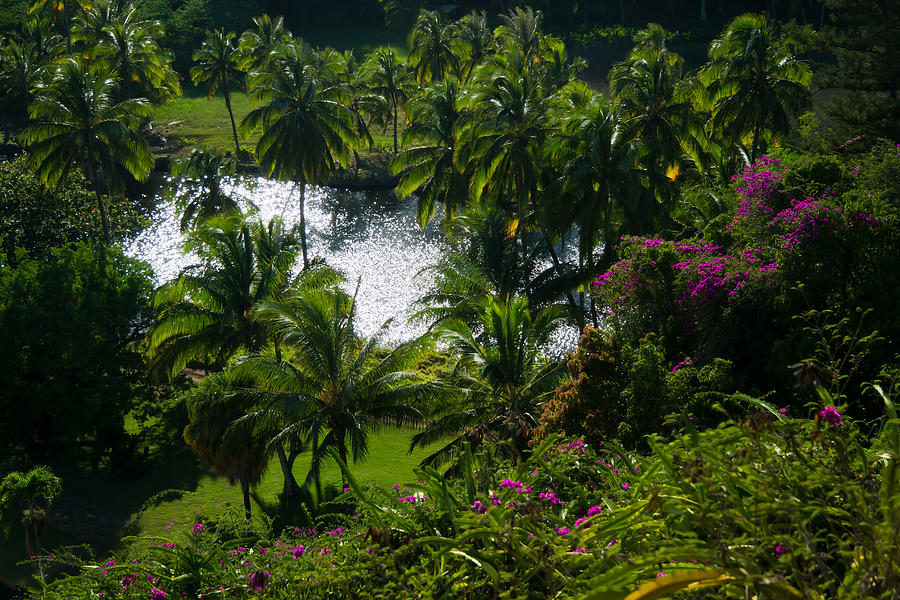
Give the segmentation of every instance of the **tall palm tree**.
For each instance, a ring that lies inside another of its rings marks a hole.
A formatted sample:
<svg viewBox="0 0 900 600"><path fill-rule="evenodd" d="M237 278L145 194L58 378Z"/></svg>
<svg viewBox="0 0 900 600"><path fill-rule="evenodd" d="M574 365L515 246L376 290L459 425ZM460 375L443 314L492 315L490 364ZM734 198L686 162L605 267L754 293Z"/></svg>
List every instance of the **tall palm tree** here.
<svg viewBox="0 0 900 600"><path fill-rule="evenodd" d="M367 61L362 66L363 75L368 82L372 92L383 97L389 107L393 121L393 150L395 156L398 151L398 119L400 107L406 102L411 78L408 68L403 62L397 59L392 49L388 47L379 47L372 53Z"/></svg>
<svg viewBox="0 0 900 600"><path fill-rule="evenodd" d="M777 25L760 14L745 14L736 18L726 27L721 36L713 40L709 49L709 61L701 73L701 79L706 86L706 103L713 113L711 128L722 131L736 143L746 136L750 141L751 163L760 156L763 133L768 130L777 135L789 131L791 119L807 104L812 73L808 66L794 56L799 49L796 43L780 34Z"/></svg>
<svg viewBox="0 0 900 600"><path fill-rule="evenodd" d="M640 147L636 141L634 127L600 96L583 84L573 84L567 88L557 102L555 113L559 115L549 147L550 157L560 168L557 180L561 190L556 196L562 201L555 205L556 222L564 228L574 225L578 227L579 243L579 266L587 271L588 277L596 275L594 249L598 241L603 240L604 263L607 267L613 259L615 242L614 231L614 215L618 212L638 212L642 207L637 203L641 193L643 172L638 163Z"/></svg>
<svg viewBox="0 0 900 600"><path fill-rule="evenodd" d="M51 17L54 22L60 14L63 16L66 32L67 50L68 54L72 55L72 43L70 18L70 6L85 11L90 4L87 0L34 0L28 10L29 15L49 6Z"/></svg>
<svg viewBox="0 0 900 600"><path fill-rule="evenodd" d="M47 63L41 59L34 45L29 41L21 41L11 37L0 40L0 111L2 111L4 130L4 142L8 139L10 115L25 115L32 98L33 92L43 80L48 70Z"/></svg>
<svg viewBox="0 0 900 600"><path fill-rule="evenodd" d="M149 116L151 110L148 100L141 98L116 101L120 83L113 73L103 69L93 70L83 62L69 58L60 65L47 83L39 85L29 112L34 121L22 134L23 141L30 146L30 156L40 180L54 185L65 177L74 166L80 166L91 181L101 216L105 241L110 242L109 225L103 201L103 192L120 190L123 184L120 167L142 182L150 175L154 161L146 141L135 131L142 117Z"/></svg>
<svg viewBox="0 0 900 600"><path fill-rule="evenodd" d="M75 17L72 27L72 37L73 41L82 43L88 49L92 49L104 35L104 29L121 19L124 13L133 8L130 2L123 2L119 0L94 0L86 9L83 14Z"/></svg>
<svg viewBox="0 0 900 600"><path fill-rule="evenodd" d="M435 264L425 268L421 275L431 283L420 301L414 319L427 321L432 329L450 320L463 321L474 331L478 331L481 308L479 303L488 297L504 304L515 296L529 293L538 275L538 258L533 250L524 261L520 259L520 239L510 235L510 219L500 208L492 206L482 208L474 206L458 217L450 228L453 247ZM532 305L538 305L547 298L531 298Z"/></svg>
<svg viewBox="0 0 900 600"><path fill-rule="evenodd" d="M431 220L437 203L443 204L448 225L467 203L469 181L454 160L459 134L467 114L458 107L459 89L455 82L449 81L428 86L411 103L408 114L410 122L404 135L404 151L397 155L392 165L393 172L401 174L396 191L402 198L417 193L418 219L419 225L423 227Z"/></svg>
<svg viewBox="0 0 900 600"><path fill-rule="evenodd" d="M449 74L459 72L459 58L455 52L453 40L453 26L447 23L441 12L422 9L419 14L408 38L410 50L408 62L414 69L417 81L422 84L444 80Z"/></svg>
<svg viewBox="0 0 900 600"><path fill-rule="evenodd" d="M188 423L183 432L184 439L201 460L219 474L225 477L233 487L236 482L240 483L246 520L251 518L250 490L260 483L268 462L267 440L254 435L250 429L232 427L233 423L245 414L246 407L242 396L235 394L225 374L219 373L203 379L187 401Z"/></svg>
<svg viewBox="0 0 900 600"><path fill-rule="evenodd" d="M92 41L97 44L93 51L94 58L116 71L123 82L121 92L123 97L143 96L156 101L171 101L181 94L180 77L172 67L173 53L160 47L159 40L163 38L165 32L160 21L140 19L137 9L129 8L101 30L100 37ZM80 39L82 32L78 32L76 36Z"/></svg>
<svg viewBox="0 0 900 600"><path fill-rule="evenodd" d="M242 85L243 75L241 68L240 53L237 46L231 42L236 38L233 32L225 33L222 29L210 31L206 40L202 43L200 48L193 53L192 58L196 64L190 70L192 81L196 84L203 82L208 82L208 94L210 98L220 90L224 98L232 126L236 158L240 156L240 147L231 102L231 95L230 86L234 84Z"/></svg>
<svg viewBox="0 0 900 600"><path fill-rule="evenodd" d="M264 104L252 111L243 119L242 126L245 130L263 130L255 150L258 162L265 176L296 182L300 197L300 232L304 268L309 267L305 220L305 183L324 184L335 169L335 162L346 165L357 136L356 117L346 104L348 93L344 85L329 84L333 76L316 68L318 58L315 51L299 38L289 44L280 46L273 55L269 70L251 73L250 84L253 95Z"/></svg>
<svg viewBox="0 0 900 600"><path fill-rule="evenodd" d="M152 299L152 306L158 310L156 322L150 331L148 354L152 369L173 376L182 370L188 361L196 359L211 360L213 369L221 369L230 358L239 352L253 352L261 349L269 339L267 328L253 319L253 309L261 302L273 299L291 286L290 271L297 254L297 240L290 232L285 232L280 219L271 220L266 228L260 222L254 223L242 215L226 217L212 217L189 237L186 246L200 255L202 263L186 270L179 278L160 287Z"/></svg>
<svg viewBox="0 0 900 600"><path fill-rule="evenodd" d="M461 106L472 110L472 118L467 121L457 153L456 160L462 166L473 165L470 192L475 200L486 200L506 209L514 208L519 221L517 232L524 240L527 214L536 207L541 167L541 153L547 133L548 103L535 75L532 62L519 49L512 49L489 60L476 71L474 89L461 98Z"/></svg>
<svg viewBox="0 0 900 600"><path fill-rule="evenodd" d="M268 64L272 53L278 45L289 42L292 36L290 32L285 29L282 16L273 19L266 14L253 18L255 28L249 29L242 34L239 41L240 50L243 55L244 67L247 71L264 69Z"/></svg>
<svg viewBox="0 0 900 600"><path fill-rule="evenodd" d="M291 358L286 361L263 356L249 356L232 367L234 376L251 381L257 391L258 411L249 417L266 431L274 422L284 427L273 439L277 443L291 435L302 436L312 449L312 461L307 483L318 482L322 464L329 458L336 456L346 464L362 460L368 452L368 435L382 427L414 426L422 421L421 407L443 391L436 383L423 381L420 376L408 370L428 348L428 344L420 340L400 344L382 356L375 353L388 324L362 345L353 325L355 299L335 288L322 290L307 290L278 302L264 304L256 311L259 318L277 331Z"/></svg>
<svg viewBox="0 0 900 600"><path fill-rule="evenodd" d="M238 213L240 210L235 200L222 189L223 178L235 173L235 160L226 158L223 153L212 148L194 147L187 158L176 161L171 173L178 184L186 184L187 190L180 198L182 216L180 226L182 233L186 232L192 227L213 216Z"/></svg>
<svg viewBox="0 0 900 600"><path fill-rule="evenodd" d="M45 17L41 18L33 17L23 25L20 41L29 48L36 62L45 63L53 62L64 54L61 37L55 33L53 25L49 19Z"/></svg>
<svg viewBox="0 0 900 600"><path fill-rule="evenodd" d="M463 82L468 82L475 68L484 60L496 51L497 44L484 12L472 12L456 22L455 54L462 57L461 71L461 78Z"/></svg>
<svg viewBox="0 0 900 600"><path fill-rule="evenodd" d="M500 17L501 24L496 31L496 35L499 41L509 49L515 49L523 55L529 61L535 59L541 52L544 37L542 30L543 15L541 11L534 12L530 7L523 8L517 7Z"/></svg>
<svg viewBox="0 0 900 600"><path fill-rule="evenodd" d="M666 173L679 165L685 148L693 155L700 151L703 135L703 129L694 107L687 83L682 80L683 59L665 46L668 33L657 24L652 23L635 36L638 43L625 60L613 66L610 72L610 89L619 105L622 115L628 118L635 134L640 138L644 152L644 161L654 186L660 194L667 183Z"/></svg>
<svg viewBox="0 0 900 600"><path fill-rule="evenodd" d="M451 321L444 324L439 331L442 338L460 357L450 383L462 392L461 396L433 405L433 411L439 415L412 439L410 451L450 438L450 441L424 459L422 465L439 464L449 459L453 450L466 442L477 444L487 441L510 440L513 452L520 458L536 425L542 403L555 389L564 374L562 363L544 358L545 351L553 333L562 320L561 310L555 306L532 312L525 297L515 297L504 303L488 297L479 302L479 327L481 334L462 321Z"/></svg>

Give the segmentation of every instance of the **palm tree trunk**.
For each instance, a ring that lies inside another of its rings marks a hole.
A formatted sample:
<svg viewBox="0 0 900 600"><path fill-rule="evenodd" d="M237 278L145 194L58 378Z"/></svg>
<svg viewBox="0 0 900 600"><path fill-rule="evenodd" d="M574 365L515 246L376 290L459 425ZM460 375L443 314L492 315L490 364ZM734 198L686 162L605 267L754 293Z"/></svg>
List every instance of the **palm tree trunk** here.
<svg viewBox="0 0 900 600"><path fill-rule="evenodd" d="M228 81L223 81L222 83L225 102L229 115L233 132L233 136L235 145L235 161L239 161L240 151L240 147L236 130L236 126L230 99L230 92L228 88Z"/></svg>
<svg viewBox="0 0 900 600"><path fill-rule="evenodd" d="M303 269L305 270L309 267L305 218L305 181L298 181L299 189L299 197L300 219L299 223L301 239L301 243L303 262Z"/></svg>
<svg viewBox="0 0 900 600"><path fill-rule="evenodd" d="M41 583L43 584L45 583L43 570L42 565L40 545L39 536L37 529L37 525L36 520L32 520L32 528L34 532L35 550L35 555L40 577Z"/></svg>
<svg viewBox="0 0 900 600"><path fill-rule="evenodd" d="M292 440L290 443L291 448L291 456L289 457L280 443L276 444L276 452L278 456L284 479L284 494L288 497L296 497L300 495L300 488L293 474L293 463L296 456L293 451L294 449L294 444Z"/></svg>
<svg viewBox="0 0 900 600"><path fill-rule="evenodd" d="M755 163L757 158L758 146L761 124L761 119L757 119L754 129L753 139L751 151L751 163Z"/></svg>
<svg viewBox="0 0 900 600"><path fill-rule="evenodd" d="M599 327L599 321L596 307L596 303L592 292L589 293L591 317L594 328ZM589 272L593 275L594 273L594 264L593 249L592 247L588 254L587 259Z"/></svg>
<svg viewBox="0 0 900 600"><path fill-rule="evenodd" d="M393 151L394 156L396 156L398 151L398 108L397 103L395 98L394 102L393 111Z"/></svg>
<svg viewBox="0 0 900 600"><path fill-rule="evenodd" d="M65 22L66 30L67 48L67 52L70 56L72 54L71 33L71 26L69 21L68 6L68 2L65 2L63 6L63 11Z"/></svg>
<svg viewBox="0 0 900 600"><path fill-rule="evenodd" d="M94 162L93 155L90 148L88 149L89 157L89 162L88 167L90 171L89 175L91 179L101 218L101 222L103 234L106 245L110 245L111 241L109 229L109 225L101 192L99 179L98 179Z"/></svg>
<svg viewBox="0 0 900 600"><path fill-rule="evenodd" d="M250 488L249 481L245 478L241 477L240 480L240 484L242 492L245 512L245 519L250 520L252 516L251 512L250 493Z"/></svg>
<svg viewBox="0 0 900 600"><path fill-rule="evenodd" d="M702 21L706 21L707 19L707 13L706 0L701 0L700 5L700 20Z"/></svg>
<svg viewBox="0 0 900 600"><path fill-rule="evenodd" d="M349 468L346 444L346 436L344 431L340 431L340 435L338 437L338 450L339 456L344 465ZM342 469L342 487L347 487L347 483L346 476Z"/></svg>
<svg viewBox="0 0 900 600"><path fill-rule="evenodd" d="M625 13L624 0L619 0L620 12L621 20L623 24L625 21Z"/></svg>

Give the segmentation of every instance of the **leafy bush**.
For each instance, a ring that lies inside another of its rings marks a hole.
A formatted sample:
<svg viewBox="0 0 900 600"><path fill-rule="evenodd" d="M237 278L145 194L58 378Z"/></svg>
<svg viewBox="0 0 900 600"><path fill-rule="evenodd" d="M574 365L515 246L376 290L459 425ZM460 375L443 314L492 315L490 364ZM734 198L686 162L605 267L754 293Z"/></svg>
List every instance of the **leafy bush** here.
<svg viewBox="0 0 900 600"><path fill-rule="evenodd" d="M52 248L79 241L92 242L101 238L102 227L95 196L88 188L86 180L80 172L74 172L54 190L41 184L28 164L24 155L7 162L0 162L0 252L0 265L16 265L16 251L23 251L26 258L42 258L47 256ZM137 232L146 224L146 220L127 199L118 201L106 197L105 204L109 213L112 240L118 241Z"/></svg>
<svg viewBox="0 0 900 600"><path fill-rule="evenodd" d="M742 410L728 401L729 394L734 391L730 362L717 358L702 366L694 366L690 357L674 365L667 360L657 337L651 334L640 340L634 348L599 330L586 328L574 356L567 364L571 379L563 383L545 406L534 439L541 440L555 433L580 437L594 447L606 440L617 439L628 447L636 447L647 434L678 431L689 421L695 426L712 428L726 418L721 410L725 405L732 409L732 414L742 414Z"/></svg>
<svg viewBox="0 0 900 600"><path fill-rule="evenodd" d="M651 439L652 454L645 456L606 446L591 447L580 441L562 443L551 437L522 464L503 463L491 450L474 455L465 450L460 458L460 480L449 480L430 467L416 472L420 480L388 489L361 489L347 470L349 486L342 500L359 504L345 518L311 529L291 528L269 535L252 526L237 529L201 521L146 539L110 560L50 585L48 598L96 598L98 594L129 598L197 596L235 598L258 593L274 598L493 598L623 598L636 590L635 598L661 597L683 589L693 590L691 597L762 598L890 598L900 583L895 566L900 550L893 534L900 525L900 423L891 405L881 433L871 443L859 434L857 424L832 407L811 406L813 418L790 418L765 403L745 397L761 411L746 422L688 435L666 445Z"/></svg>
<svg viewBox="0 0 900 600"><path fill-rule="evenodd" d="M134 392L144 368L138 346L146 318L145 310L153 280L145 263L124 256L119 249L77 244L52 250L47 261L24 260L15 268L0 268L0 366L0 418L4 451L27 461L27 455L59 458L62 452L70 457L90 455L96 462L113 450L126 451L129 445L124 438L123 416L131 407Z"/></svg>

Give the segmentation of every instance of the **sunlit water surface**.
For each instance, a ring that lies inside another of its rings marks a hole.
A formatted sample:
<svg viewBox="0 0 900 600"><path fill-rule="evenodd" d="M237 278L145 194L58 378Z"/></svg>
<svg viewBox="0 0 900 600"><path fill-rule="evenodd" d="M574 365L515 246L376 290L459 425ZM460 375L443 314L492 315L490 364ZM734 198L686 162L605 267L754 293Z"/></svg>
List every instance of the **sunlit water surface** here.
<svg viewBox="0 0 900 600"><path fill-rule="evenodd" d="M420 273L424 268L437 262L447 245L440 223L440 214L423 231L416 222L415 198L400 199L391 191L352 191L307 185L306 198L307 235L310 259L320 257L345 274L345 290L353 294L358 281L356 328L362 336L371 336L390 318L392 322L382 341L392 345L423 334L427 325L410 321L414 303L426 292L429 282ZM173 199L160 199L153 224L128 245L127 254L149 262L159 283L174 279L185 268L198 262L197 256L183 253L184 236L179 232L179 220ZM260 178L244 178L236 181L229 187L245 211L254 208L264 223L274 217L281 217L289 228L299 222L299 197L293 185ZM554 354L564 352L574 346L578 333L570 326L560 331L554 346Z"/></svg>

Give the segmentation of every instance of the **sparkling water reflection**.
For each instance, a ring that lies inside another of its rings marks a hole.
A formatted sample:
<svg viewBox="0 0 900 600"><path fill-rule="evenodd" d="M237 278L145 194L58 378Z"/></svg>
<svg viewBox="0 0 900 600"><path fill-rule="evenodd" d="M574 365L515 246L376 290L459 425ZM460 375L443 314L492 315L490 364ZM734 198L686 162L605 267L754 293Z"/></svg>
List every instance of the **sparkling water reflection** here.
<svg viewBox="0 0 900 600"><path fill-rule="evenodd" d="M306 201L307 232L310 258L321 257L330 265L341 270L347 278L344 288L352 294L359 280L356 324L360 335L372 336L387 319L393 320L383 341L393 345L425 333L425 324L409 322L412 306L423 294L430 283L418 274L424 268L437 262L448 244L440 226L440 214L423 231L416 222L416 207L414 198L401 200L391 191L353 191L311 186L307 186ZM195 263L198 257L182 253L184 237L179 230L179 219L172 199L160 199L154 224L138 236L127 248L127 254L146 260L153 267L158 283L173 279L186 267ZM243 178L225 187L238 201L244 210L255 209L263 223L279 215L289 227L299 222L297 189L292 185L260 178ZM574 347L579 332L567 325L555 337L551 354L561 355ZM558 247L563 255L575 247L570 243L571 248Z"/></svg>
<svg viewBox="0 0 900 600"><path fill-rule="evenodd" d="M415 199L401 200L391 191L353 191L307 186L306 201L307 232L310 258L322 257L332 266L341 270L347 278L345 288L352 294L359 280L357 326L361 335L372 335L387 319L394 319L384 341L394 343L410 339L424 332L424 325L408 323L411 305L420 298L427 283L416 276L423 268L436 262L445 247L445 239L436 219L423 231L416 223ZM158 212L153 224L129 245L127 253L151 263L159 283L176 278L181 270L197 261L196 256L182 254L184 237L179 231L179 220L172 200L160 200ZM245 210L255 207L263 223L276 216L281 216L288 227L299 222L298 195L293 185L258 178L238 180L231 185L231 192Z"/></svg>

